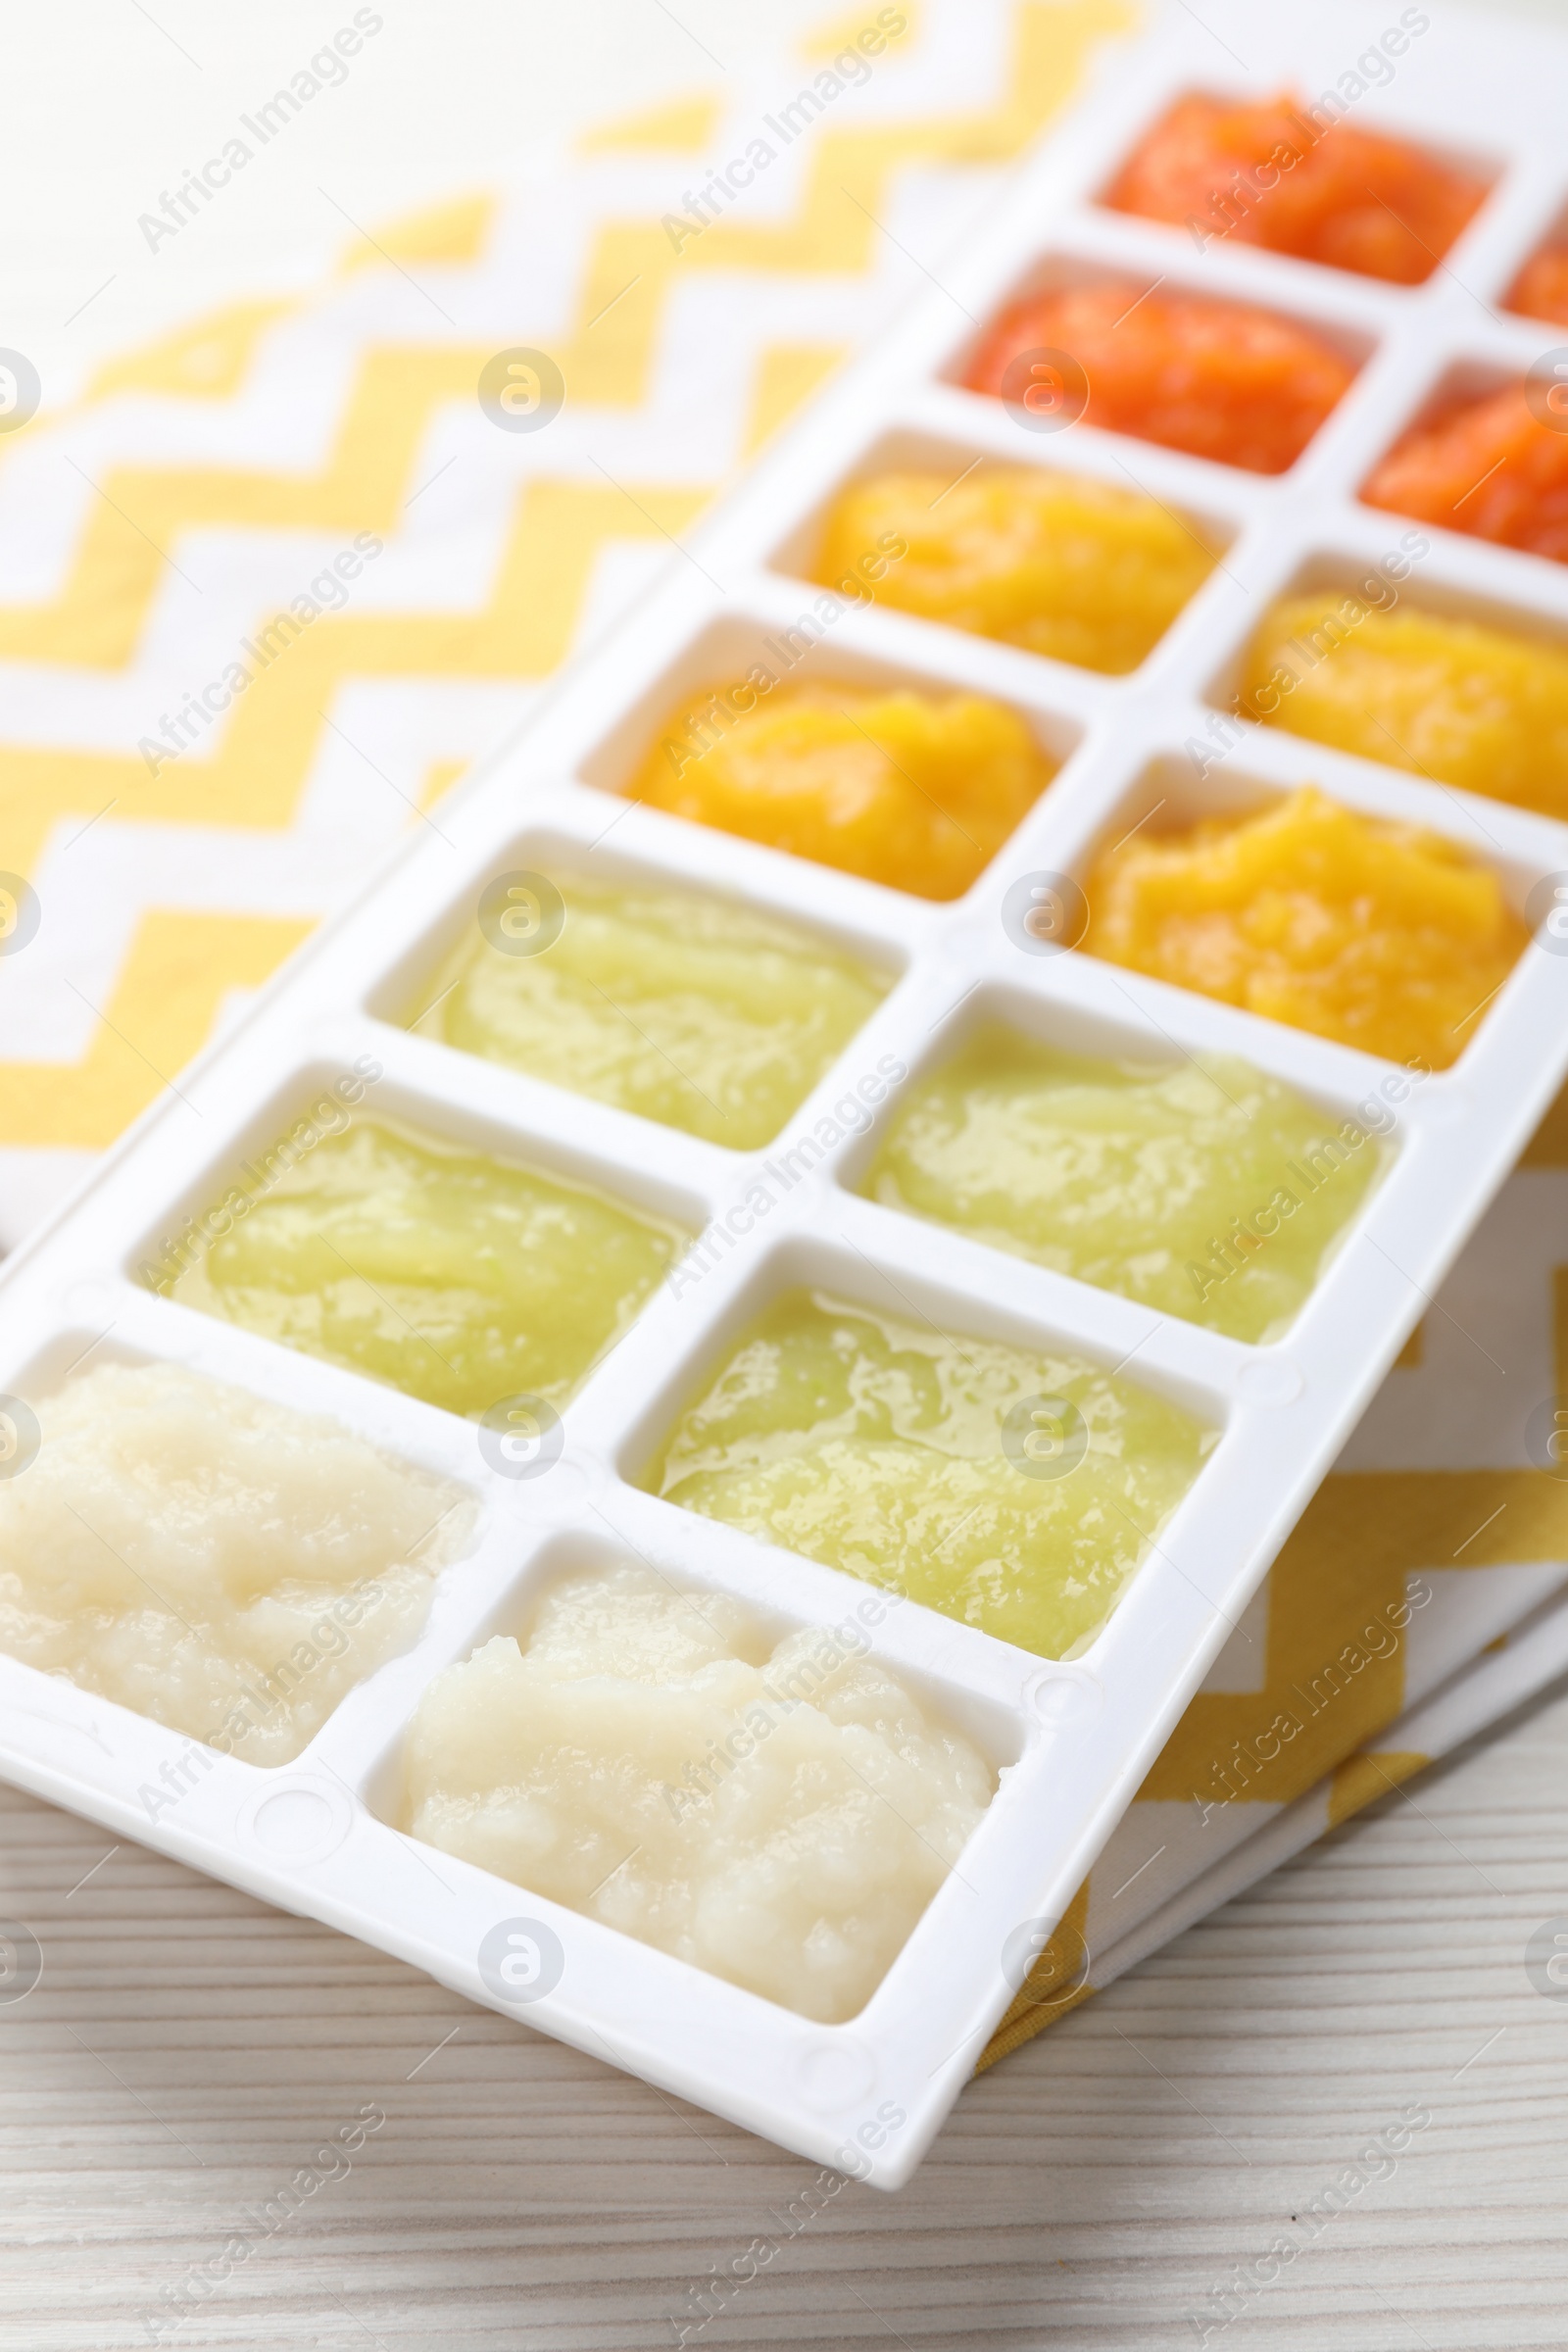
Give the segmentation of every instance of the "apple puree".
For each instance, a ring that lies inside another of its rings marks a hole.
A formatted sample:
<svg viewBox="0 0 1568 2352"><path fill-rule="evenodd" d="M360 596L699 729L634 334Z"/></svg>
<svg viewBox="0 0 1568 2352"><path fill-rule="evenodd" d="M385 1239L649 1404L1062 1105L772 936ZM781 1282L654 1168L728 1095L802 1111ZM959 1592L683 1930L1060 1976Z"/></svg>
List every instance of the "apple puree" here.
<svg viewBox="0 0 1568 2352"><path fill-rule="evenodd" d="M957 1858L997 1787L980 1754L871 1656L860 1625L804 1629L779 1641L726 1594L681 1592L644 1566L629 1562L576 1572L548 1592L528 1640L497 1636L427 1688L412 1724L406 1757L407 1826L415 1837L823 2024L842 2022L862 2008Z"/></svg>
<svg viewBox="0 0 1568 2352"><path fill-rule="evenodd" d="M274 1767L297 1755L350 1690L385 1659L408 1648L423 1627L438 1571L467 1544L475 1512L460 1488L393 1459L334 1421L284 1407L171 1363L109 1364L78 1373L36 1407L42 1438L35 1460L0 1487L0 1649L246 1762ZM206 1768L151 1784L142 1798L154 1820Z"/></svg>
<svg viewBox="0 0 1568 2352"><path fill-rule="evenodd" d="M1067 1054L993 1023L905 1097L863 1183L870 1198L1147 1305L1254 1344L1280 1337L1310 1294L1327 1257L1379 1173L1382 1150L1365 1129L1321 1111L1282 1082L1234 1057L1158 1067Z"/></svg>
<svg viewBox="0 0 1568 2352"><path fill-rule="evenodd" d="M803 1290L779 1297L684 1413L644 1484L674 1502L905 1595L1043 1656L1064 1656L1091 1639L1200 1468L1214 1437L1179 1406L1082 1358L971 1338Z"/></svg>
<svg viewBox="0 0 1568 2352"><path fill-rule="evenodd" d="M426 985L429 1008L411 1023L417 1033L732 1149L751 1150L770 1142L885 995L886 977L804 930L746 906L648 880L612 886L561 877L564 921L559 936L537 954L508 954L474 928Z"/></svg>
<svg viewBox="0 0 1568 2352"><path fill-rule="evenodd" d="M236 1190L228 1201L247 1205L168 1286L175 1299L464 1415L478 1416L505 1398L526 1394L560 1405L574 1391L597 1356L622 1335L683 1246L687 1237L586 1187L386 1123L358 1118L286 1167L258 1197Z"/></svg>

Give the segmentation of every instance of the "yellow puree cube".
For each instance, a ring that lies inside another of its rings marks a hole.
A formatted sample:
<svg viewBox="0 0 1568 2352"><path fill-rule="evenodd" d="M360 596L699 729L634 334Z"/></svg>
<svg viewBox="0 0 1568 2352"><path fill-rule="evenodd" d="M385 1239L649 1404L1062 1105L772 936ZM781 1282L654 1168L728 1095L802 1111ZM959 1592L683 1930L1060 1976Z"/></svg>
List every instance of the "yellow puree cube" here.
<svg viewBox="0 0 1568 2352"><path fill-rule="evenodd" d="M1308 788L1250 817L1206 820L1180 834L1136 833L1101 857L1089 879L1089 952L1286 1023L1390 1058L1446 1068L1474 1035L1480 1014L1510 971L1529 936L1503 897L1498 877L1446 840L1414 827L1374 822Z"/></svg>
<svg viewBox="0 0 1568 2352"><path fill-rule="evenodd" d="M825 679L791 686L768 663L788 664L790 654L769 640L746 678L716 689L671 713L630 789L632 798L654 808L933 900L953 900L969 887L1038 798L1055 770L1019 715L1002 704L970 693L936 697L906 690L867 690Z"/></svg>
<svg viewBox="0 0 1568 2352"><path fill-rule="evenodd" d="M1333 591L1284 602L1272 610L1249 655L1240 705L1243 714L1350 753L1427 776L1446 784L1561 818L1568 815L1568 654L1540 642L1413 608L1382 611Z"/></svg>
<svg viewBox="0 0 1568 2352"><path fill-rule="evenodd" d="M1142 662L1213 567L1215 553L1191 526L1150 498L1096 482L1023 467L982 469L956 483L941 473L892 473L853 485L837 502L828 522L816 577L830 587L851 586L863 577L870 597L911 613L1103 673L1125 673ZM872 567L870 554L901 545L907 551Z"/></svg>

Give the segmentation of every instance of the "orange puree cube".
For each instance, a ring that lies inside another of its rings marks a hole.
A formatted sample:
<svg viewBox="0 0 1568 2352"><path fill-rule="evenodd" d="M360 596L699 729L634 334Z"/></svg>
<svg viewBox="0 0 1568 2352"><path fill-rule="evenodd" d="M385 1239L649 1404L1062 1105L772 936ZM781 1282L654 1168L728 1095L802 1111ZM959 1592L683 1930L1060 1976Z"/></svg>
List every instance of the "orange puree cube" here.
<svg viewBox="0 0 1568 2352"><path fill-rule="evenodd" d="M743 680L715 689L671 712L629 791L648 806L936 901L956 898L968 889L1055 773L1018 714L1001 704L975 695L929 696L906 690L865 690L830 680L793 686L775 682L766 662L758 662Z"/></svg>
<svg viewBox="0 0 1568 2352"><path fill-rule="evenodd" d="M1197 94L1179 101L1133 153L1104 201L1114 208L1189 227L1201 244L1224 237L1390 281L1414 284L1426 279L1471 219L1486 194L1486 182L1401 142L1344 122L1345 103L1331 94L1312 104L1287 94L1264 104L1238 105Z"/></svg>
<svg viewBox="0 0 1568 2352"><path fill-rule="evenodd" d="M1503 301L1506 309L1547 321L1568 324L1568 241L1556 236L1537 250L1523 268Z"/></svg>
<svg viewBox="0 0 1568 2352"><path fill-rule="evenodd" d="M1173 512L1144 496L1085 479L1023 468L993 467L954 480L951 473L889 473L850 486L829 515L815 577L830 586L864 584L862 593L906 612L1105 673L1124 673L1139 664L1212 568L1215 551ZM874 558L891 547L905 552L881 564Z"/></svg>
<svg viewBox="0 0 1568 2352"><path fill-rule="evenodd" d="M1050 292L1015 303L991 327L965 378L971 389L1004 397L1017 396L1006 370L1020 355L1046 351L1068 354L1089 379L1085 421L1261 473L1277 473L1292 465L1353 378L1354 368L1330 342L1307 328L1262 310L1117 281Z"/></svg>
<svg viewBox="0 0 1568 2352"><path fill-rule="evenodd" d="M1247 656L1239 707L1244 715L1443 783L1560 818L1568 817L1568 654L1554 646L1413 607L1376 610L1359 597L1329 591L1284 601L1272 609Z"/></svg>
<svg viewBox="0 0 1568 2352"><path fill-rule="evenodd" d="M1422 518L1434 524L1568 563L1568 414L1558 427L1540 419L1527 403L1522 384L1517 383L1487 396L1458 404L1407 431L1376 467L1360 493L1367 504Z"/></svg>
<svg viewBox="0 0 1568 2352"><path fill-rule="evenodd" d="M1504 900L1498 877L1445 839L1414 827L1369 820L1308 787L1251 817L1203 820L1187 832L1161 835L1141 831L1100 857L1088 880L1089 953L1366 1052L1438 1069L1449 1066L1474 1034L1478 1016L1517 960L1529 936Z"/></svg>

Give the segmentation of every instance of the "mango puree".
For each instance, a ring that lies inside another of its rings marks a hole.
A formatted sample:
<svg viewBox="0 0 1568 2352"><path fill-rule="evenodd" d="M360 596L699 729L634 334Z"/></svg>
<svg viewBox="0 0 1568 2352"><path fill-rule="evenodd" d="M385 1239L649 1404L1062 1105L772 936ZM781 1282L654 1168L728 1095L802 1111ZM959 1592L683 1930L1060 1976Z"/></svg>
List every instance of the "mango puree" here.
<svg viewBox="0 0 1568 2352"><path fill-rule="evenodd" d="M978 470L956 483L938 473L892 473L854 485L841 496L828 519L817 576L831 584L895 534L908 551L867 592L876 600L916 615L1102 672L1126 673L1142 662L1213 567L1214 551L1175 514L1147 497L1086 479L1018 467Z"/></svg>
<svg viewBox="0 0 1568 2352"><path fill-rule="evenodd" d="M1180 834L1140 831L1101 856L1089 878L1087 952L1366 1052L1438 1069L1450 1065L1475 1032L1475 1023L1526 946L1528 934L1505 901L1497 875L1441 837L1412 826L1375 822L1305 787L1252 817L1208 819Z"/></svg>
<svg viewBox="0 0 1568 2352"><path fill-rule="evenodd" d="M744 680L719 687L671 713L628 792L651 807L928 899L951 900L966 890L1020 822L1055 772L1019 715L992 699L966 694L934 697L907 690L864 690L830 681L790 686L759 662Z"/></svg>
<svg viewBox="0 0 1568 2352"><path fill-rule="evenodd" d="M1415 608L1373 611L1358 598L1330 591L1286 601L1271 611L1248 655L1240 702L1244 713L1306 738L1452 786L1560 818L1568 816L1568 654L1551 645Z"/></svg>

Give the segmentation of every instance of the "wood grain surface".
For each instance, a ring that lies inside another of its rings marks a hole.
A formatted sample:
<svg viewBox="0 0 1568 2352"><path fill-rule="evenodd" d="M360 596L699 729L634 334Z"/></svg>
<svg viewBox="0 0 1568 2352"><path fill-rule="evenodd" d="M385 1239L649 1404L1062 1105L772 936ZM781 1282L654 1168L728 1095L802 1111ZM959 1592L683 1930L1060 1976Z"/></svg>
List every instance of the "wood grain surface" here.
<svg viewBox="0 0 1568 2352"><path fill-rule="evenodd" d="M629 2352L685 2341L710 2352L746 2345L1141 2348L1209 2344L1441 2352L1568 2344L1568 2004L1532 1989L1523 1955L1531 1931L1568 1908L1568 1698L1559 1696L1325 1841L972 2085L911 2186L893 2198L832 2177L441 1989L418 1974L316 1925L293 1920L26 1797L0 1790L0 1913L28 1923L44 1947L44 1976L26 1999L0 2007L0 2344L6 2352L98 2352L136 2343L392 2352ZM282 2193L322 2147L382 2115L360 2148L312 2167L320 2183L291 2210ZM1431 2117L1397 2156L1353 2161L1409 2109ZM192 2274L237 2243L226 2279L192 2286ZM724 2301L702 2284L738 2264L749 2276Z"/></svg>

